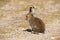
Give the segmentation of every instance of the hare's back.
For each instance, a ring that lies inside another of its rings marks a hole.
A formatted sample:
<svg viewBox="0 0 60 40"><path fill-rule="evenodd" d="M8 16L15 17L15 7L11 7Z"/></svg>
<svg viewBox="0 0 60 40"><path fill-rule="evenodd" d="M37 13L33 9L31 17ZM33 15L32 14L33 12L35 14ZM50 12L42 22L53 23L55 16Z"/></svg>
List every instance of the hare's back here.
<svg viewBox="0 0 60 40"><path fill-rule="evenodd" d="M35 17L35 23L38 25L44 25L43 21L40 19Z"/></svg>

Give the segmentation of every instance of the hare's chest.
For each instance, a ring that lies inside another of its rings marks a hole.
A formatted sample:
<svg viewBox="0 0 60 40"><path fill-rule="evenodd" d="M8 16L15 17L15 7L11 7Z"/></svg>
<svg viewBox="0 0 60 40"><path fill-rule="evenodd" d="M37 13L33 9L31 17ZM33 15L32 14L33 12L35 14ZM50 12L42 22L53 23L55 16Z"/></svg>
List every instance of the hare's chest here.
<svg viewBox="0 0 60 40"><path fill-rule="evenodd" d="M32 28L36 28L37 26L35 22L31 21L29 23Z"/></svg>
<svg viewBox="0 0 60 40"><path fill-rule="evenodd" d="M33 20L31 21L29 21L29 23L31 26L35 26L36 24Z"/></svg>

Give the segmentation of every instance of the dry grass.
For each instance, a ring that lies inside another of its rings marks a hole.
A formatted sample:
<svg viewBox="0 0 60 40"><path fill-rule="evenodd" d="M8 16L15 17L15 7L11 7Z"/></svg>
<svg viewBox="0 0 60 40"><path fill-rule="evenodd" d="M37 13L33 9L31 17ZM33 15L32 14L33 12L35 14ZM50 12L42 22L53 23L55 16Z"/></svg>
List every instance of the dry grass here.
<svg viewBox="0 0 60 40"><path fill-rule="evenodd" d="M29 39L29 40L31 39L31 40L44 40L45 39L45 40L50 40L50 36L55 35L53 33L55 33L56 35L60 33L60 31L57 31L57 28L59 30L60 27L59 26L60 26L59 24L60 24L59 22L60 22L59 20L60 20L60 10L54 11L53 12L48 12L48 11L51 11L49 10L50 8L49 8L47 6L48 10L45 9L45 7L47 5L47 3L49 3L49 1L51 1L51 0L45 0L45 1L44 0L30 0L30 1L29 0L16 0L11 2L9 1L9 3L7 1L4 1L4 0L0 0L0 3L2 3L2 5L0 4L0 39L3 39L4 40L4 38L11 38L10 40L20 40L21 39L21 40L24 40L25 39L25 40L28 40ZM41 18L45 24L47 24L48 25L49 24L48 28L46 27L47 30L46 31L49 31L46 34L43 35L43 34L40 34L40 35L35 35L27 32L23 32L22 30L23 28L29 28L29 25L28 22L25 20L25 16L27 14L27 12L30 6L34 5L36 8L35 10L38 11L34 14L36 17ZM53 5L58 4L60 5L59 3L59 0L53 0L54 2L52 3ZM10 36L5 34L11 34ZM44 13L45 10L46 14ZM55 8L55 6L52 7ZM57 9L60 9L57 7ZM55 30L57 33L55 33ZM39 11L41 11L40 13ZM57 22L57 20L59 21ZM56 25L58 26L56 27ZM22 27L21 29L20 27ZM4 34L3 36L2 34ZM40 39L39 37L41 37ZM15 39L16 37L17 39ZM51 5L51 4L48 4ZM53 10L53 9L50 9ZM6 6L6 5L8 5ZM36 14L38 14L36 15ZM57 24L57 23L59 23ZM51 30L53 30L51 31ZM6 3L6 4L5 3ZM3 6L2 5L3 5ZM12 34L11 33L12 33ZM50 34L51 33L51 34ZM13 38L12 38L13 37ZM8 39L7 40L8 40Z"/></svg>

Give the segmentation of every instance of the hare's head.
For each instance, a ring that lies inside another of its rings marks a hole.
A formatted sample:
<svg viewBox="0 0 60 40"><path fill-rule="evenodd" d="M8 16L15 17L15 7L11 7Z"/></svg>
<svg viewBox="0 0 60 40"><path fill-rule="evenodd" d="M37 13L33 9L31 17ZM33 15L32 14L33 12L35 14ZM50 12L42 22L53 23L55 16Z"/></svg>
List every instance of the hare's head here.
<svg viewBox="0 0 60 40"><path fill-rule="evenodd" d="M34 8L35 7L31 7L29 8L29 12L30 13L26 14L26 20L31 20L29 19L33 18Z"/></svg>
<svg viewBox="0 0 60 40"><path fill-rule="evenodd" d="M33 18L33 14L28 13L26 16L26 20L31 20L29 19Z"/></svg>

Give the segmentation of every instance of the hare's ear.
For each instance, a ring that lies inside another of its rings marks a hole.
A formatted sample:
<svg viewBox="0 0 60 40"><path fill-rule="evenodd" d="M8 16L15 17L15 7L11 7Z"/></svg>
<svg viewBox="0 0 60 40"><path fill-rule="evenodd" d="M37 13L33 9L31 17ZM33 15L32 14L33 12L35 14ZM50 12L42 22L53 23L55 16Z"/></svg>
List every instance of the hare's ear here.
<svg viewBox="0 0 60 40"><path fill-rule="evenodd" d="M33 12L32 11L32 7L29 8L29 13Z"/></svg>
<svg viewBox="0 0 60 40"><path fill-rule="evenodd" d="M30 7L29 9L29 13L33 14L34 12L34 7Z"/></svg>

